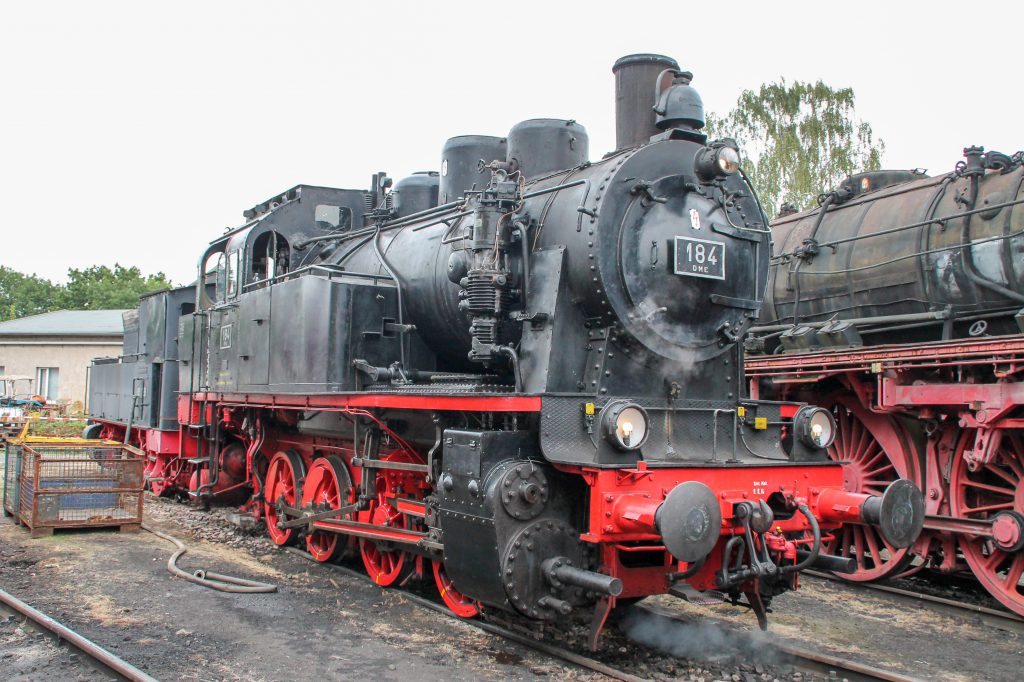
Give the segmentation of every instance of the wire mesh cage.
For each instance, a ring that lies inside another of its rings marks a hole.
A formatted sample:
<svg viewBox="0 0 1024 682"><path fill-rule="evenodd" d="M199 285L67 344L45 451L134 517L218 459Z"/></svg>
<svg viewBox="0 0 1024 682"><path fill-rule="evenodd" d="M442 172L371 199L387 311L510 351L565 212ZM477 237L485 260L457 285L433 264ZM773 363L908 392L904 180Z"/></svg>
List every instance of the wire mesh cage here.
<svg viewBox="0 0 1024 682"><path fill-rule="evenodd" d="M45 439L39 438L21 442L19 451L12 457L16 473L18 514L20 521L31 529L33 537L49 534L56 528L107 526L121 526L122 530L135 530L142 523L144 454L140 451L127 445L100 441Z"/></svg>
<svg viewBox="0 0 1024 682"><path fill-rule="evenodd" d="M19 490L18 483L20 471L20 460L21 442L9 440L3 444L4 460L3 477L0 483L3 487L2 498L2 507L4 516L11 516L16 514L18 510L18 496Z"/></svg>

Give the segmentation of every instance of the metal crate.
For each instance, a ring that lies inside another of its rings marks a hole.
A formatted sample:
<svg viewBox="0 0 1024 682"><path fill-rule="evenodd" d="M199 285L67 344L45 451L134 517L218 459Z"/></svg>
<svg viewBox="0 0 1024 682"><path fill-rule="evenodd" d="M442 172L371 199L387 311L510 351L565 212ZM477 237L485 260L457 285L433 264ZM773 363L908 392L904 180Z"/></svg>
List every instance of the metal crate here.
<svg viewBox="0 0 1024 682"><path fill-rule="evenodd" d="M16 515L18 508L18 502L20 471L20 461L21 442L8 440L3 444L4 458L3 477L0 483L3 487L2 500L3 516L11 516Z"/></svg>
<svg viewBox="0 0 1024 682"><path fill-rule="evenodd" d="M32 422L26 422L16 437L8 439L3 445L3 475L0 481L2 503L1 508L4 516L13 516L16 523L20 523L19 512L19 506L22 460L21 455L22 445L27 442L36 444L59 445L117 445L116 441L111 441L95 439L91 440L76 438L41 436L30 435L29 427Z"/></svg>
<svg viewBox="0 0 1024 682"><path fill-rule="evenodd" d="M15 468L20 469L17 504L19 520L31 529L33 537L51 534L55 528L118 526L123 530L137 530L142 521L145 458L141 451L126 445L101 441L48 439L26 439L15 457Z"/></svg>

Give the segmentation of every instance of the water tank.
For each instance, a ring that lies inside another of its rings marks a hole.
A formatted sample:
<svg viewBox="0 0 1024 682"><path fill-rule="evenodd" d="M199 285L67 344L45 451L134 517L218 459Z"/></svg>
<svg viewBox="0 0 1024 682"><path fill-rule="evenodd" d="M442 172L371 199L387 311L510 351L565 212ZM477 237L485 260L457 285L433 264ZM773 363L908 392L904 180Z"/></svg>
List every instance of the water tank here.
<svg viewBox="0 0 1024 682"><path fill-rule="evenodd" d="M524 177L529 178L537 177L555 171L575 167L589 159L589 139L584 127L572 120L552 119L530 119L516 124L511 130L508 136L508 159L517 161Z"/></svg>
<svg viewBox="0 0 1024 682"><path fill-rule="evenodd" d="M432 208L438 204L439 180L439 173L435 171L420 171L399 181L395 186L392 192L394 210L399 218Z"/></svg>
<svg viewBox="0 0 1024 682"><path fill-rule="evenodd" d="M480 160L489 163L494 160L505 160L507 155L507 143L505 138L479 135L464 135L448 139L443 146L438 203L442 204L454 201L464 196L465 192L475 186L478 190L483 188L490 176L480 173L478 165Z"/></svg>

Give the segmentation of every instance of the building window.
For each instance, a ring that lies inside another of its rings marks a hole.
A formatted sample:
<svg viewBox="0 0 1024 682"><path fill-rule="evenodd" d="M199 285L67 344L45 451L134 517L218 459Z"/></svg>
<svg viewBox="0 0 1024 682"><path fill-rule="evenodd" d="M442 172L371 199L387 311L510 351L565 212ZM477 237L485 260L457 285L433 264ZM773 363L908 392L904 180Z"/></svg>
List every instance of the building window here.
<svg viewBox="0 0 1024 682"><path fill-rule="evenodd" d="M55 367L37 367L36 384L36 394L43 396L48 400L53 401L58 400L58 381L59 369Z"/></svg>

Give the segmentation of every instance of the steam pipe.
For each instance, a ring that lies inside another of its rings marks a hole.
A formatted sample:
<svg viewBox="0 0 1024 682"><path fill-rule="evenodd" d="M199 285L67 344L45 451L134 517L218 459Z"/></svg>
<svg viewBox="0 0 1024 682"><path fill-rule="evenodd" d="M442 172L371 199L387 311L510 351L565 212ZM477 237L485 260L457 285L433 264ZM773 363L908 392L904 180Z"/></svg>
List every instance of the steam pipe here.
<svg viewBox="0 0 1024 682"><path fill-rule="evenodd" d="M390 277L395 283L398 313L397 314L399 327L404 326L403 283L394 270L392 269L380 247L379 239L382 227L378 224L372 242L374 251L383 267ZM400 355L401 367L404 368L408 366L407 362L405 337L405 333L400 333L398 338Z"/></svg>
<svg viewBox="0 0 1024 682"><path fill-rule="evenodd" d="M666 576L671 584L691 577L700 571L703 567L707 560L707 555L690 564L684 571L670 573Z"/></svg>
<svg viewBox="0 0 1024 682"><path fill-rule="evenodd" d="M509 358L513 370L516 392L521 392L523 389L523 383L521 370L518 355L515 350L510 346L499 346L497 351Z"/></svg>
<svg viewBox="0 0 1024 682"><path fill-rule="evenodd" d="M798 559L796 564L782 567L781 572L783 575L801 571L813 564L818 558L821 546L821 533L819 525L816 519L806 504L800 504L797 509L806 519L811 527L813 539L812 548L802 560Z"/></svg>
<svg viewBox="0 0 1024 682"><path fill-rule="evenodd" d="M522 264L523 276L522 299L525 307L528 302L528 297L530 286L531 267L530 260L530 250L526 223L522 221L516 221L513 225L519 228L520 234Z"/></svg>
<svg viewBox="0 0 1024 682"><path fill-rule="evenodd" d="M339 240L343 241L370 234L374 234L378 229L387 230L407 225L419 219L437 214L439 215L454 210L462 205L463 201L455 201L415 213L393 221L382 223L376 226L353 231L332 233L309 238L293 245L296 250L303 250L312 244L324 241Z"/></svg>
<svg viewBox="0 0 1024 682"><path fill-rule="evenodd" d="M809 235L804 241L805 244L809 243L815 243L815 238L830 206L839 198L835 192L830 192L825 198L820 207L817 218ZM799 270L805 259L798 256L791 270L795 292L794 293L793 324L797 324L799 317L799 313L801 293L800 288Z"/></svg>
<svg viewBox="0 0 1024 682"><path fill-rule="evenodd" d="M900 315L893 315L864 318L841 319L854 325L879 323L881 324L894 323L932 321L944 321L950 317L950 313L946 310L923 313L915 313ZM777 324L752 327L747 331L752 334L774 333L790 329L795 325L789 324ZM800 322L799 325L814 328L820 328L833 321L827 319L826 321Z"/></svg>

